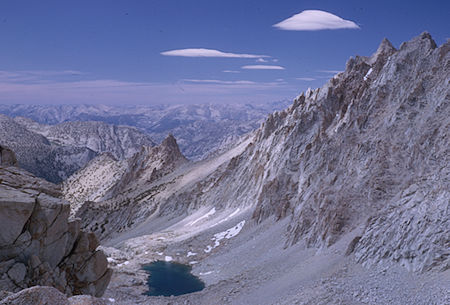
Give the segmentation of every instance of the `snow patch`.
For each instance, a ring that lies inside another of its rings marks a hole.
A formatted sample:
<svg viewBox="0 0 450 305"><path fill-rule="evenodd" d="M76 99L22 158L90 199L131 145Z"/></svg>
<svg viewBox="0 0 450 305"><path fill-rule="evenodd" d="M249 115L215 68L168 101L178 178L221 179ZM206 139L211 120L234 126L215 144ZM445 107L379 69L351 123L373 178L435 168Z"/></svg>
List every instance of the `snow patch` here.
<svg viewBox="0 0 450 305"><path fill-rule="evenodd" d="M201 275L207 275L213 273L213 271L209 271L207 272L203 272L205 273L200 272L199 275L203 276Z"/></svg>
<svg viewBox="0 0 450 305"><path fill-rule="evenodd" d="M164 258L166 262L169 262L173 260L174 259L170 256L165 256L165 258Z"/></svg>
<svg viewBox="0 0 450 305"><path fill-rule="evenodd" d="M213 249L219 246L220 245L220 241L225 238L228 239L234 237L239 234L245 224L245 220L243 220L235 226L225 231L215 234L213 238L210 240L214 241L214 245L212 246L208 245L206 249L204 249L204 253L208 253Z"/></svg>
<svg viewBox="0 0 450 305"><path fill-rule="evenodd" d="M370 68L364 77L364 81L366 81L367 80L369 75L372 73L373 69L371 68Z"/></svg>
<svg viewBox="0 0 450 305"><path fill-rule="evenodd" d="M187 257L198 255L197 254L197 253L189 251L188 250Z"/></svg>
<svg viewBox="0 0 450 305"><path fill-rule="evenodd" d="M204 215L195 220L188 224L188 225L192 226L196 223L211 216L216 213L216 210L214 206L211 210Z"/></svg>
<svg viewBox="0 0 450 305"><path fill-rule="evenodd" d="M121 267L125 265L127 265L131 262L127 261L125 261L125 262L118 264L117 263L117 267Z"/></svg>
<svg viewBox="0 0 450 305"><path fill-rule="evenodd" d="M191 265L196 264L199 262L197 261L192 261L188 263Z"/></svg>
<svg viewBox="0 0 450 305"><path fill-rule="evenodd" d="M237 208L235 211L224 219L223 219L216 223L216 225L217 225L226 221L230 219L234 216L239 213L240 209L241 208Z"/></svg>

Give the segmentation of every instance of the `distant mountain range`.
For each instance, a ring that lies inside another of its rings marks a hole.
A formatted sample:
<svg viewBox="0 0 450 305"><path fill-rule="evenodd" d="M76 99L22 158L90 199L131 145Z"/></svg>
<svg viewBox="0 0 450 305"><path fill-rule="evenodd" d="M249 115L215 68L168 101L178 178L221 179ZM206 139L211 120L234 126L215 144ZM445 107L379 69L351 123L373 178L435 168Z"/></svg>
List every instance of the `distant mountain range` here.
<svg viewBox="0 0 450 305"><path fill-rule="evenodd" d="M142 145L150 146L154 145L149 136L132 127L116 126L100 122L69 122L51 126L37 123L32 120L18 117L14 119L0 114L0 144L12 149L16 153L19 166L38 176L55 183L59 183L81 168L99 153L108 152L118 159L128 158L141 149Z"/></svg>
<svg viewBox="0 0 450 305"><path fill-rule="evenodd" d="M147 134L155 143L161 143L169 134L173 134L177 141L183 154L192 161L202 159L212 152L235 140L240 136L256 129L269 113L286 108L291 103L287 101L279 101L279 102L255 104L225 104L169 105L144 105L116 106L94 105L0 105L0 112L11 117L25 117L41 124L52 125L77 121L97 121L115 125L124 125L136 127ZM48 128L50 133L58 133L64 128L69 127L73 129L75 125L59 125L59 128ZM35 131L41 130L41 126L28 123L20 120Z"/></svg>

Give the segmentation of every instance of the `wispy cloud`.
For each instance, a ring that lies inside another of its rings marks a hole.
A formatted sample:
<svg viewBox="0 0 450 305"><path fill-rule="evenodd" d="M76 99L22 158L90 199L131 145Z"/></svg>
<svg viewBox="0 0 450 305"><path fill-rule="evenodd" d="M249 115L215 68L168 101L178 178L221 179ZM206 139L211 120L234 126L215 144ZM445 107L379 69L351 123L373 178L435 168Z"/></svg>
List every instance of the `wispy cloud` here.
<svg viewBox="0 0 450 305"><path fill-rule="evenodd" d="M13 82L41 82L49 79L61 77L74 76L79 76L85 74L79 71L73 70L51 71L53 70L30 70L12 71L8 71L0 70L0 81Z"/></svg>
<svg viewBox="0 0 450 305"><path fill-rule="evenodd" d="M228 73L240 73L240 71L232 70L225 70L221 72Z"/></svg>
<svg viewBox="0 0 450 305"><path fill-rule="evenodd" d="M255 61L262 63L266 63L269 62L269 61L263 58L259 58Z"/></svg>
<svg viewBox="0 0 450 305"><path fill-rule="evenodd" d="M336 74L344 71L340 70L317 70L317 72L324 73L332 74Z"/></svg>
<svg viewBox="0 0 450 305"><path fill-rule="evenodd" d="M312 81L317 80L315 78L305 77L299 77L301 78L296 78L297 80L306 81Z"/></svg>
<svg viewBox="0 0 450 305"><path fill-rule="evenodd" d="M281 66L271 65L247 65L240 68L244 69L261 70L285 70L285 68Z"/></svg>
<svg viewBox="0 0 450 305"><path fill-rule="evenodd" d="M168 56L194 57L205 57L228 58L267 58L271 56L263 55L246 54L232 53L224 52L217 50L212 49L196 48L190 48L188 49L181 49L165 51L160 53L161 55Z"/></svg>
<svg viewBox="0 0 450 305"><path fill-rule="evenodd" d="M188 79L186 79L171 83L141 82L135 82L107 79L85 80L66 78L61 79L57 77L53 79L49 78L40 81L38 77L19 81L18 78L23 76L23 73L0 71L0 103L102 103L111 104L118 103L122 104L128 101L132 103L189 103L193 101L202 102L245 102L256 100L273 101L290 95L294 96L298 88L289 86L289 84L278 82L259 82L247 80Z"/></svg>
<svg viewBox="0 0 450 305"><path fill-rule="evenodd" d="M328 12L317 10L306 10L297 14L274 25L273 26L282 30L309 31L323 30L330 29L359 29L359 26L352 21L344 19Z"/></svg>
<svg viewBox="0 0 450 305"><path fill-rule="evenodd" d="M182 80L186 82L199 83L206 83L221 84L234 85L236 84L241 85L243 84L248 85L257 84L256 82L244 80L230 81L219 80L211 79L184 79Z"/></svg>

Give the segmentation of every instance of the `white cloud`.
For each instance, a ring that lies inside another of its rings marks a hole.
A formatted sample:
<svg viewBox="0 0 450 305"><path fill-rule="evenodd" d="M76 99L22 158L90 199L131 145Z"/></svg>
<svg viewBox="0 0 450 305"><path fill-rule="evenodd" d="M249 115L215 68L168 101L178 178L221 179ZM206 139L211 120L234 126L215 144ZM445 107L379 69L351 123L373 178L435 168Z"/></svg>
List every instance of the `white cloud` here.
<svg viewBox="0 0 450 305"><path fill-rule="evenodd" d="M343 19L335 15L324 11L316 10L306 10L297 14L274 25L273 26L283 30L310 31L330 29L359 29L359 26L352 21Z"/></svg>
<svg viewBox="0 0 450 305"><path fill-rule="evenodd" d="M225 70L221 72L228 73L240 73L240 71L230 70Z"/></svg>
<svg viewBox="0 0 450 305"><path fill-rule="evenodd" d="M55 71L51 70L28 70L12 71L8 71L0 70L0 81L15 82L32 82L32 81L36 82L43 81L54 78L72 76L80 76L86 74L80 71L70 70Z"/></svg>
<svg viewBox="0 0 450 305"><path fill-rule="evenodd" d="M269 61L262 58L259 58L255 61L262 63L266 63Z"/></svg>
<svg viewBox="0 0 450 305"><path fill-rule="evenodd" d="M315 78L303 77L299 78L295 78L298 80L305 81L312 81L317 80Z"/></svg>
<svg viewBox="0 0 450 305"><path fill-rule="evenodd" d="M336 74L344 71L340 70L318 70L317 72L332 74Z"/></svg>
<svg viewBox="0 0 450 305"><path fill-rule="evenodd" d="M188 49L181 49L165 51L160 53L161 55L168 56L194 57L207 57L236 58L266 58L271 56L264 55L244 54L240 54L223 52L218 50L199 48L190 48Z"/></svg>
<svg viewBox="0 0 450 305"><path fill-rule="evenodd" d="M248 65L240 67L243 69L247 69L264 70L285 70L285 68L281 66L269 65Z"/></svg>
<svg viewBox="0 0 450 305"><path fill-rule="evenodd" d="M199 83L207 83L216 84L233 85L237 84L238 85L251 85L256 84L255 82L251 81L242 80L234 81L227 81L211 79L202 79L204 80L198 79L184 79L182 80L186 82Z"/></svg>

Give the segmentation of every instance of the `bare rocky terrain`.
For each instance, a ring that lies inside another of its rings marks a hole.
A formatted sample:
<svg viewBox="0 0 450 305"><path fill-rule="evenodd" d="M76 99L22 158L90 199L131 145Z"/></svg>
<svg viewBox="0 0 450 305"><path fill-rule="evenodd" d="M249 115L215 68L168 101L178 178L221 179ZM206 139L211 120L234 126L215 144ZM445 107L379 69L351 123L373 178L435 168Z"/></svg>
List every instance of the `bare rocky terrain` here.
<svg viewBox="0 0 450 305"><path fill-rule="evenodd" d="M199 162L187 161L172 135L159 146L142 149L131 158L119 161L109 155L100 156L65 182L63 190L82 229L97 234L113 274L103 297L114 304L420 304L450 304L450 93L450 41L438 47L428 33L423 33L395 49L388 40L383 40L376 52L370 57L357 56L348 61L344 72L337 74L323 87L300 94L287 109L272 113L258 129L234 141L233 145ZM146 296L148 275L141 266L156 260L173 261L192 265L192 272L206 282L206 288L199 292L173 297ZM92 183L90 177L98 177L103 184Z"/></svg>
<svg viewBox="0 0 450 305"><path fill-rule="evenodd" d="M108 200L86 204L76 213L83 221L83 227L98 233L115 273L105 295L125 304L209 304L212 299L225 304L448 304L450 278L449 139L449 48L448 42L438 47L427 32L395 49L386 39L372 56L350 58L345 71L334 76L324 87L301 94L288 109L271 114L258 130L241 139L236 146L201 162L186 164L150 183L129 181L128 191ZM157 259L188 263L207 284L206 290L188 295L170 298L144 296L146 274L139 267Z"/></svg>
<svg viewBox="0 0 450 305"><path fill-rule="evenodd" d="M100 122L69 122L51 126L38 123L22 117L11 118L0 114L0 144L10 148L14 151L17 157L19 166L40 177L54 183L60 183L76 171L84 166L99 153L110 152L115 158L122 159L130 157L140 149L142 145L153 146L154 144L150 138L135 128L123 126L116 126Z"/></svg>
<svg viewBox="0 0 450 305"><path fill-rule="evenodd" d="M59 187L42 179L38 178L10 163L11 157L5 158L6 153L13 153L1 147L2 156L0 166L0 291L17 292L23 289L37 285L44 286L52 286L69 296L76 294L87 294L95 296L102 296L111 278L112 271L108 266L105 254L97 248L99 244L95 234L80 230L80 219L69 219L70 207L69 203L61 199L61 193Z"/></svg>

